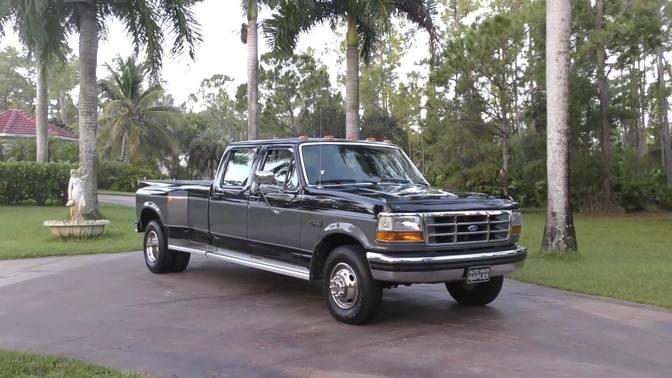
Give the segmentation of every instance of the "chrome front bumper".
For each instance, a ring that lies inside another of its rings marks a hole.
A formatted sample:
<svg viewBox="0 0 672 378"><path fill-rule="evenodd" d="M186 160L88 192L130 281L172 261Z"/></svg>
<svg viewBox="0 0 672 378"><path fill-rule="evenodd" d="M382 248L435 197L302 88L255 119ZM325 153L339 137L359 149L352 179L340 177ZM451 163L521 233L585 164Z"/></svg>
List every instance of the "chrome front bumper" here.
<svg viewBox="0 0 672 378"><path fill-rule="evenodd" d="M513 248L499 251L478 252L457 255L453 254L447 255L436 254L432 255L407 257L373 252L367 252L367 258L374 280L401 283L433 283L465 280L466 275L466 269L470 267L489 266L491 276L501 276L515 271L521 268L527 255L527 248L517 245Z"/></svg>

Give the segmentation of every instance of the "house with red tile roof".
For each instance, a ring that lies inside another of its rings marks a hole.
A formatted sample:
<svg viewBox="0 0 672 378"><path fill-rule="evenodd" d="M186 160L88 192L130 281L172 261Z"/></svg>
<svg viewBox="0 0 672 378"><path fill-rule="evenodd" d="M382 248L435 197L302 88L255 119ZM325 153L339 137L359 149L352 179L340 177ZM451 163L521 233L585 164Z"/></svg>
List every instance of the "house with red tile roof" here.
<svg viewBox="0 0 672 378"><path fill-rule="evenodd" d="M36 119L30 114L19 110L13 109L0 113L0 140L14 139L19 138L35 138L36 132ZM70 131L53 123L49 123L48 128L48 133L49 137L54 137L61 140L74 142L78 141L78 137Z"/></svg>

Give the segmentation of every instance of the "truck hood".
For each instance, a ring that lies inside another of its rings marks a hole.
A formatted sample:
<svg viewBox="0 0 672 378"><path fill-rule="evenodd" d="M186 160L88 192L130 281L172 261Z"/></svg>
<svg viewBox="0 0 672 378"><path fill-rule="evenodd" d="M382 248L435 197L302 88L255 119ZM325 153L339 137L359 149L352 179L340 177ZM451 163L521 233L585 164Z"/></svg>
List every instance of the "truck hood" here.
<svg viewBox="0 0 672 378"><path fill-rule="evenodd" d="M393 212L425 212L446 211L518 209L518 204L513 201L494 197L479 193L453 191L420 185L389 185L366 186L358 185L328 188L328 191L342 193L349 197L352 196L363 197L376 202L381 201Z"/></svg>

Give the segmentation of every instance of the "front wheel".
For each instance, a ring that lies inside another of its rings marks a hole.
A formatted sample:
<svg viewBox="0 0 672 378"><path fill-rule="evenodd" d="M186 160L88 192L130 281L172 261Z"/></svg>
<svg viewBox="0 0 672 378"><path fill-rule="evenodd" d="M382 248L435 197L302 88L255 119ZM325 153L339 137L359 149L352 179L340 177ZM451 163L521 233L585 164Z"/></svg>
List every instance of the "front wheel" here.
<svg viewBox="0 0 672 378"><path fill-rule="evenodd" d="M503 283L503 276L490 277L490 281L481 283L467 284L464 282L448 282L445 284L447 289L450 294L458 303L471 306L482 306L490 303L496 299L502 289Z"/></svg>
<svg viewBox="0 0 672 378"><path fill-rule="evenodd" d="M374 280L361 250L358 246L346 245L337 248L330 253L325 263L323 289L326 298L328 309L337 320L351 324L361 324L366 322L378 311L382 298L382 287L379 282Z"/></svg>

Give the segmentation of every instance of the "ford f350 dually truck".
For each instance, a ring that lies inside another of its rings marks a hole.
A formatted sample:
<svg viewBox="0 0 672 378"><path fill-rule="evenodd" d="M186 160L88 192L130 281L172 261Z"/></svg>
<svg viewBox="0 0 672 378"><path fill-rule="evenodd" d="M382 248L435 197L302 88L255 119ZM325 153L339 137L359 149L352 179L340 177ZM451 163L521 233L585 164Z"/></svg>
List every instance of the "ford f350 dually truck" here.
<svg viewBox="0 0 672 378"><path fill-rule="evenodd" d="M321 280L328 309L337 320L353 324L364 323L374 315L381 302L383 289L416 283L442 283L457 302L468 305L486 305L497 297L503 285L503 276L522 267L527 249L517 244L521 230L521 216L517 202L481 194L452 192L431 187L400 147L384 142L340 140L332 138L297 138L238 142L228 145L213 181L143 181L136 195L137 231L144 233L144 257L148 269L156 274L185 271L192 253L306 280Z"/></svg>

